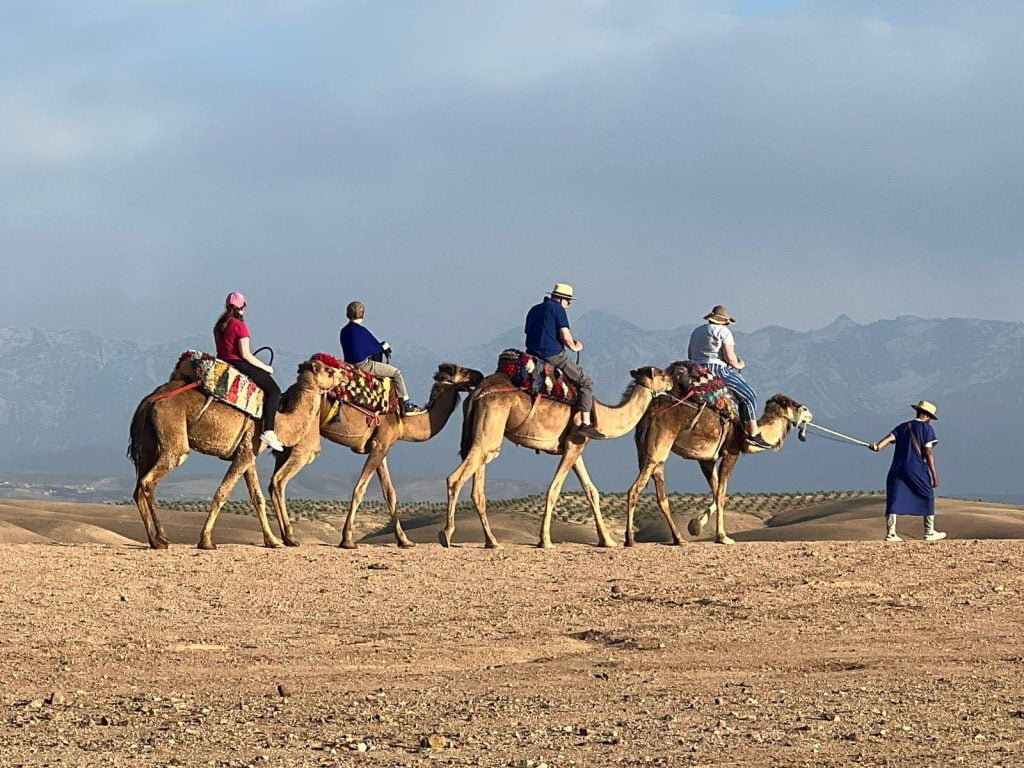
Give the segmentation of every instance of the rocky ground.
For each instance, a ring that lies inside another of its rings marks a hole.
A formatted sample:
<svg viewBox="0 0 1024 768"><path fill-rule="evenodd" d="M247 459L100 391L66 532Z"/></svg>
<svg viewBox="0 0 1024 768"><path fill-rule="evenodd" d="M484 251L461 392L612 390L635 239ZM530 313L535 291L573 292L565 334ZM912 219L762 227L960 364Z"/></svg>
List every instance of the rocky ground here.
<svg viewBox="0 0 1024 768"><path fill-rule="evenodd" d="M654 545L610 552L574 543L549 552L516 545L495 553L470 545L447 551L430 544L408 551L368 545L353 553L320 544L276 552L239 544L204 553L183 545L155 553L129 545L0 545L0 676L0 761L5 766L593 766L626 765L837 766L1024 765L1024 643L1020 610L1024 557L1016 541L951 541L938 544L845 542Z"/></svg>

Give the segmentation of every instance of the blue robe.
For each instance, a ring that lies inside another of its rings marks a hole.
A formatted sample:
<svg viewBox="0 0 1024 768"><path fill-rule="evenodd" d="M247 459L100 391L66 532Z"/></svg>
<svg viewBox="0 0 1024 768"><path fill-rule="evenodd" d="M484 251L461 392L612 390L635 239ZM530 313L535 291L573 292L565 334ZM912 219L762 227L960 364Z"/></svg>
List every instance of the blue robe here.
<svg viewBox="0 0 1024 768"><path fill-rule="evenodd" d="M911 429L921 450L938 442L932 424L913 419L896 427L891 433L896 437L894 454L887 478L886 489L886 515L901 514L923 516L934 515L934 490L931 485L931 476L927 462L911 438Z"/></svg>

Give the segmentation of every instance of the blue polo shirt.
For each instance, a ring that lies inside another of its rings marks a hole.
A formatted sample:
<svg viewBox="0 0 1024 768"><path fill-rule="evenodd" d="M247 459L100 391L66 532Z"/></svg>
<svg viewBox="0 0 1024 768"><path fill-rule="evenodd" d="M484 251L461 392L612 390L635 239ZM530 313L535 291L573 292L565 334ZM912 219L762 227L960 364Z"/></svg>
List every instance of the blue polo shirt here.
<svg viewBox="0 0 1024 768"><path fill-rule="evenodd" d="M351 364L357 364L384 353L382 345L371 332L359 323L349 322L340 330L340 343L342 347L345 362Z"/></svg>
<svg viewBox="0 0 1024 768"><path fill-rule="evenodd" d="M526 349L527 353L543 358L547 358L559 354L565 349L559 334L561 328L570 328L566 311L557 301L550 297L546 297L543 301L530 309L525 321Z"/></svg>

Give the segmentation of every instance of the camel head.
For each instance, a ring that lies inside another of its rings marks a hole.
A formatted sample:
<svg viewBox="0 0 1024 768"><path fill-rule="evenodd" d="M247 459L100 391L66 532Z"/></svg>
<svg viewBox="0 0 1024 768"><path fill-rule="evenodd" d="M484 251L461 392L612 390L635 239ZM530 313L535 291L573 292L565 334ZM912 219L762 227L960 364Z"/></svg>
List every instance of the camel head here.
<svg viewBox="0 0 1024 768"><path fill-rule="evenodd" d="M474 389L482 382L484 377L481 372L470 368L465 368L453 363L441 363L434 375L434 384L453 386L459 391L470 391Z"/></svg>
<svg viewBox="0 0 1024 768"><path fill-rule="evenodd" d="M655 394L662 394L671 390L674 384L674 379L666 372L656 367L650 366L646 366L630 371L630 375L636 384L648 388Z"/></svg>
<svg viewBox="0 0 1024 768"><path fill-rule="evenodd" d="M798 427L812 421L813 413L805 406L784 395L776 394L769 399L765 406L765 417L780 416L786 419L790 426Z"/></svg>
<svg viewBox="0 0 1024 768"><path fill-rule="evenodd" d="M298 366L299 379L307 378L319 389L324 392L328 391L343 383L343 377L340 367L341 363L335 358L329 355L318 354Z"/></svg>

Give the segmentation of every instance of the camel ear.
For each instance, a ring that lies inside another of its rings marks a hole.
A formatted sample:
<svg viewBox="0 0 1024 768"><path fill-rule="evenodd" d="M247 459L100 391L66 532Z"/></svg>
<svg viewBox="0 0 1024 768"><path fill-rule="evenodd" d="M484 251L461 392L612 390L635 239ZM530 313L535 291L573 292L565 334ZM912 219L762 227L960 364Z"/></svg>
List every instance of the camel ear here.
<svg viewBox="0 0 1024 768"><path fill-rule="evenodd" d="M324 373L326 367L321 361L317 360L311 360L309 363L310 369L314 374L314 375L318 376Z"/></svg>
<svg viewBox="0 0 1024 768"><path fill-rule="evenodd" d="M643 378L644 377L653 379L655 375L653 366L645 366L630 372L631 376L635 379Z"/></svg>

